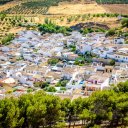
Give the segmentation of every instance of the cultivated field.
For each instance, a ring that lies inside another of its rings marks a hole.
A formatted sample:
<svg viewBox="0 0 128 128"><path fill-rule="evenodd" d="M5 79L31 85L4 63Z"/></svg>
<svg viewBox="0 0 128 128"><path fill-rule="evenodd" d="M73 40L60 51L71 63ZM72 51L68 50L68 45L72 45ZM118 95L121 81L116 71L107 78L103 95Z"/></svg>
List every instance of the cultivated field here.
<svg viewBox="0 0 128 128"><path fill-rule="evenodd" d="M23 18L25 17L20 17L14 16L16 17L11 17L7 16L4 18L0 16L0 45L2 40L2 39L9 34L12 33L14 34L21 30L25 29L21 27L20 28L19 23L26 23L27 19Z"/></svg>
<svg viewBox="0 0 128 128"><path fill-rule="evenodd" d="M44 23L45 18L47 18L59 25L64 26L73 26L79 23L93 22L95 23L96 22L107 25L108 27L113 28L117 27L121 24L117 20L117 16L108 16L103 14L112 14L116 13L121 14L128 14L128 4L122 5L124 4L115 4L103 5L92 2L88 3L84 0L78 1L80 0L75 0L72 2L62 2L60 3L61 0L15 0L2 5L0 5L0 12L4 12L7 13L7 17L4 19L0 19L0 40L6 35L8 35L8 33L15 33L20 30L24 28L20 27L19 28L19 23L26 23L26 19L28 23ZM100 14L100 17L95 15Z"/></svg>
<svg viewBox="0 0 128 128"><path fill-rule="evenodd" d="M107 11L113 13L126 14L128 14L128 4L111 4L107 5L102 5L103 8Z"/></svg>
<svg viewBox="0 0 128 128"><path fill-rule="evenodd" d="M91 17L86 17L85 19L81 18L84 16L82 15L55 15L45 16L45 15L43 16L39 15L41 16L34 17L34 21L37 23L43 23L45 18L48 17L46 18L50 19L57 24L61 26L71 26L75 25L79 23L93 22L97 22L103 24L104 24L111 28L116 27L117 27L121 24L118 22L117 23L117 18L115 17L95 17L89 16ZM77 19L76 18L73 20L69 22L68 19L70 19L72 17L79 17L77 16L81 17Z"/></svg>
<svg viewBox="0 0 128 128"><path fill-rule="evenodd" d="M1 12L10 8L12 8L19 4L21 2L19 1L12 1L5 4L1 5L0 6L0 12Z"/></svg>
<svg viewBox="0 0 128 128"><path fill-rule="evenodd" d="M64 14L68 15L73 14L88 14L88 13L92 14L96 13L94 14L99 13L111 13L108 11L103 7L97 4L81 4L83 3L76 4L62 3L60 4L58 5L60 6L53 6L49 8L48 13L51 14Z"/></svg>
<svg viewBox="0 0 128 128"><path fill-rule="evenodd" d="M53 6L49 8L48 13L53 14L68 14L66 15L71 14L84 14L91 13L89 14L104 13L113 13L124 14L128 14L128 4L105 4L103 5L95 3L88 4L84 3L79 3L75 4L71 3L66 3L66 2L64 3L60 3L59 6Z"/></svg>
<svg viewBox="0 0 128 128"><path fill-rule="evenodd" d="M98 4L95 2L90 2L90 4L86 4L88 3L84 0L78 1L79 0L74 0L75 2L58 2L62 0L15 0L13 1L0 6L0 12L4 11L5 13L14 14L56 14L54 15L62 14L66 15L77 14L85 14L90 13L88 14L105 13L115 13L124 14L128 14L128 4Z"/></svg>

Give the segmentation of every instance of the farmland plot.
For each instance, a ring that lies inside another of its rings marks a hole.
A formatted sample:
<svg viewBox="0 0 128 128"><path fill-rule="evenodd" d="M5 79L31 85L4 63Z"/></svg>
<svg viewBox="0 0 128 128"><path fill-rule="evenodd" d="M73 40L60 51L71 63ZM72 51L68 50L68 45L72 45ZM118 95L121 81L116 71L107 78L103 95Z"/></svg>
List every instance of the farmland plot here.
<svg viewBox="0 0 128 128"><path fill-rule="evenodd" d="M24 1L20 3L21 4L15 6L15 7L10 8L4 11L4 13L13 14L46 14L49 8L49 7L53 6L57 6L59 2L63 1L61 0L27 0L29 1Z"/></svg>

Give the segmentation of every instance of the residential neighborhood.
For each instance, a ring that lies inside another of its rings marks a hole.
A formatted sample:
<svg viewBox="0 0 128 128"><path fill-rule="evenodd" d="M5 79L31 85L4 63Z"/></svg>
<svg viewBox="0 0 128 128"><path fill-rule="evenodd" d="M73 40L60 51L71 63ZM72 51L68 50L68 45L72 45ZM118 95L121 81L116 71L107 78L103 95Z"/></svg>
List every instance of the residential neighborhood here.
<svg viewBox="0 0 128 128"><path fill-rule="evenodd" d="M0 0L0 128L128 128L128 0Z"/></svg>
<svg viewBox="0 0 128 128"><path fill-rule="evenodd" d="M58 34L47 34L41 35L41 33L33 30L25 30L17 33L14 39L10 44L6 46L2 45L0 48L0 98L8 96L15 96L17 97L21 95L29 92L33 92L39 90L44 89L47 93L59 96L63 99L63 98L67 97L73 99L80 97L87 97L91 95L93 91L99 90L110 89L111 85L128 80L128 44L125 44L125 37L107 37L104 33L100 32L96 32L90 33L83 35L79 32L73 30L70 35L66 36L60 33ZM48 87L41 87L44 83L48 83ZM40 83L43 84L40 86L35 86Z"/></svg>

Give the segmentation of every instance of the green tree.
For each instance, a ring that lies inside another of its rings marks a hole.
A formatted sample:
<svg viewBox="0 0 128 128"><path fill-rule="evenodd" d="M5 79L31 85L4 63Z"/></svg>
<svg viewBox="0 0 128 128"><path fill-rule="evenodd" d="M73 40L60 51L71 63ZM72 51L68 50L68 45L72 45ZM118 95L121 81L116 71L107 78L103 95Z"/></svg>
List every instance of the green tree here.
<svg viewBox="0 0 128 128"><path fill-rule="evenodd" d="M16 99L11 98L9 99L5 98L7 99L0 100L0 127L5 128L14 128L18 127L20 128L22 125L24 121L24 118L20 117L20 110L18 106L18 100Z"/></svg>
<svg viewBox="0 0 128 128"><path fill-rule="evenodd" d="M111 60L110 63L110 65L113 65L111 66L115 65L115 60Z"/></svg>
<svg viewBox="0 0 128 128"><path fill-rule="evenodd" d="M53 65L57 64L59 61L60 60L56 58L52 58L48 60L48 64Z"/></svg>
<svg viewBox="0 0 128 128"><path fill-rule="evenodd" d="M11 40L12 40L14 39L14 35L10 33L11 34L9 34L3 38L1 42L2 42L3 45L9 45Z"/></svg>
<svg viewBox="0 0 128 128"><path fill-rule="evenodd" d="M116 34L115 30L113 29L111 29L107 31L106 35L108 36L112 36Z"/></svg>
<svg viewBox="0 0 128 128"><path fill-rule="evenodd" d="M56 91L55 87L48 87L44 89L45 91L50 92L56 92Z"/></svg>
<svg viewBox="0 0 128 128"><path fill-rule="evenodd" d="M49 86L49 83L48 82L38 81L40 82L35 82L34 85L35 87L39 87L44 88Z"/></svg>
<svg viewBox="0 0 128 128"><path fill-rule="evenodd" d="M122 19L121 23L123 27L127 27L128 29L128 18L123 18L125 19Z"/></svg>

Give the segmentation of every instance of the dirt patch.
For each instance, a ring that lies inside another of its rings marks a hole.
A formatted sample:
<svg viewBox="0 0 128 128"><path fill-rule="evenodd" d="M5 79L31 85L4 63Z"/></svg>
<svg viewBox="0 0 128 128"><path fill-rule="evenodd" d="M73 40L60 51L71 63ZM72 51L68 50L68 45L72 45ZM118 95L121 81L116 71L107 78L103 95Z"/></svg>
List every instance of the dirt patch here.
<svg viewBox="0 0 128 128"><path fill-rule="evenodd" d="M73 14L88 14L88 13L92 14L101 13L105 13L106 11L103 7L97 4L74 4L64 3L66 4L62 3L64 4L59 4L59 6L56 6L50 7L48 13L51 14L64 14L68 15Z"/></svg>
<svg viewBox="0 0 128 128"><path fill-rule="evenodd" d="M106 5L102 5L103 8L108 12L115 13L124 14L128 14L128 4L110 4Z"/></svg>
<svg viewBox="0 0 128 128"><path fill-rule="evenodd" d="M25 28L21 27L15 27L11 29L10 28L9 33L14 33L14 34L22 30L25 30Z"/></svg>
<svg viewBox="0 0 128 128"><path fill-rule="evenodd" d="M72 29L75 30L79 31L83 28L101 28L106 30L110 29L107 25L101 24L94 22L96 23L92 22L88 22L86 23L81 23L74 25L76 26L71 26Z"/></svg>
<svg viewBox="0 0 128 128"><path fill-rule="evenodd" d="M94 14L101 13L115 13L124 14L128 14L128 4L108 4L100 5L96 3L87 4L85 3L79 3L75 4L71 3L60 3L59 6L55 6L51 7L50 8L48 12L50 14L68 14L66 15L75 14L88 14L88 13L92 14L96 13Z"/></svg>
<svg viewBox="0 0 128 128"><path fill-rule="evenodd" d="M82 0L78 1L79 0L74 0L74 2L63 2L61 3L57 6L51 6L48 11L47 13L50 14L58 15L61 14L65 15L78 14L86 14L91 13L89 14L105 13L115 13L124 14L128 14L128 4L106 4L102 5L101 3L101 5L94 2L90 2L90 0L85 1L86 0ZM19 4L23 2L24 1L20 1L17 0L10 2L6 4L0 6L0 12L8 9L13 7L17 5L21 5ZM86 2L89 1L90 4L86 4L88 3Z"/></svg>

